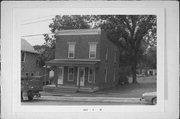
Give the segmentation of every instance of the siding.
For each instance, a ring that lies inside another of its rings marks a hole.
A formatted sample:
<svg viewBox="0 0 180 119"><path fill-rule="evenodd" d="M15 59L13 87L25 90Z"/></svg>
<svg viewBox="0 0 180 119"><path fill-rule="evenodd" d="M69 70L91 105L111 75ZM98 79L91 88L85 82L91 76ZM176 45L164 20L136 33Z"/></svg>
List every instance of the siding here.
<svg viewBox="0 0 180 119"><path fill-rule="evenodd" d="M23 62L21 62L22 67L24 67L24 70L21 71L21 75L25 75L27 71L28 74L29 72L29 76L32 72L34 75L34 76L38 75L44 75L45 71L45 69L41 66L37 65L37 62L36 62L38 58L38 54L31 53L27 52L25 52L25 61ZM38 73L39 71L39 74Z"/></svg>

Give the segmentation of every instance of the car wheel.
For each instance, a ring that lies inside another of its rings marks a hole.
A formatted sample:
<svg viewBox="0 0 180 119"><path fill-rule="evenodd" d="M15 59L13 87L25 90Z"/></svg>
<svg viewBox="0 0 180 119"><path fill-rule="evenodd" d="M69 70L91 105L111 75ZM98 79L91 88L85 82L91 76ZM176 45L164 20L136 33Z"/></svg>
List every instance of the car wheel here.
<svg viewBox="0 0 180 119"><path fill-rule="evenodd" d="M157 104L157 98L156 97L152 99L152 104L155 105Z"/></svg>

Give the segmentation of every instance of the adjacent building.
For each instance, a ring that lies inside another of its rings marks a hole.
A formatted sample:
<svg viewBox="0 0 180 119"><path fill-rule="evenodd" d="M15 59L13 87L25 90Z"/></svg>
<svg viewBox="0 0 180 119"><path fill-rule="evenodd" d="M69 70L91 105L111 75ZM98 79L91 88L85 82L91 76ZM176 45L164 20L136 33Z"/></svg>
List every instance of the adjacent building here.
<svg viewBox="0 0 180 119"><path fill-rule="evenodd" d="M39 53L36 51L34 49L25 39L21 39L21 76L27 76L25 77L30 76L28 77L33 76L43 76L41 77L45 76L45 69L44 67L40 65L39 57ZM45 85L45 82L44 83Z"/></svg>
<svg viewBox="0 0 180 119"><path fill-rule="evenodd" d="M106 88L113 87L118 84L118 70L119 66L118 64L119 60L118 55L119 55L119 51L115 45L107 38L106 34L103 30L99 29L77 29L75 30L63 30L56 32L55 37L56 35L56 40L55 59L46 62L46 65L55 67L54 79L54 83L57 88L60 87L73 87L80 91L84 89L91 92L96 91L96 90Z"/></svg>

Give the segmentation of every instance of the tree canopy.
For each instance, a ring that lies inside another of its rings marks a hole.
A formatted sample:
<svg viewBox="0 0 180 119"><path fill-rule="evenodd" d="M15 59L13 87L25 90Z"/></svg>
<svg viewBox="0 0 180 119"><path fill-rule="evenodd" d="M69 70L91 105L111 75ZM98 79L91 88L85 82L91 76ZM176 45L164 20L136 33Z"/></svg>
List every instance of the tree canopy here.
<svg viewBox="0 0 180 119"><path fill-rule="evenodd" d="M107 33L108 38L120 48L124 53L124 54L123 58L129 61L125 61L132 67L133 83L137 83L136 78L136 72L137 66L140 60L145 53L152 47L156 47L156 16L154 15L103 15L99 16L93 16L93 20L94 20L98 21L96 25L100 27L106 31Z"/></svg>
<svg viewBox="0 0 180 119"><path fill-rule="evenodd" d="M74 29L86 29L90 28L90 24L89 26L87 19L88 19L88 16L84 15L86 16L78 15L67 15L59 16L61 15L56 15L55 18L52 19L53 21L54 22L50 24L49 27L50 28L52 33L53 33L57 30L61 30Z"/></svg>

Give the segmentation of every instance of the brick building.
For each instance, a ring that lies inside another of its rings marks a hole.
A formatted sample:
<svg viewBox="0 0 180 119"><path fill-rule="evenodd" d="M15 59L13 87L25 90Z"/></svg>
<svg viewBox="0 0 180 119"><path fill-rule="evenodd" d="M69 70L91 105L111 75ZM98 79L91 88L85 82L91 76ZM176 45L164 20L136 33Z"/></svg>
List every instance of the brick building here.
<svg viewBox="0 0 180 119"><path fill-rule="evenodd" d="M103 30L99 29L77 29L75 30L63 30L56 32L56 40L55 59L52 60L47 62L46 63L47 66L54 66L55 68L55 74L54 81L56 89L62 87L73 87L79 91L88 91L92 92L97 90L99 89L112 87L118 84L118 70L119 66L118 64L119 60L118 55L119 55L119 51L115 45L107 39L106 34Z"/></svg>

